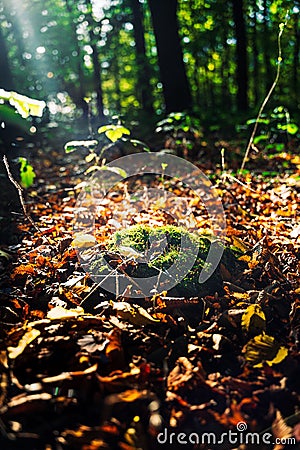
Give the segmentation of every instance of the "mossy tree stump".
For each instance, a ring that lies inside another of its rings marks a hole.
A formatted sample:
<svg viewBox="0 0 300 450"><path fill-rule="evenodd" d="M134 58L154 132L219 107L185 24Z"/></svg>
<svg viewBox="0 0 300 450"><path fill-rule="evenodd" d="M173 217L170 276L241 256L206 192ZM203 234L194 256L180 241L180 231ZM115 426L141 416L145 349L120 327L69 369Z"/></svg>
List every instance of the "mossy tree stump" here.
<svg viewBox="0 0 300 450"><path fill-rule="evenodd" d="M214 241L207 236L192 233L181 227L168 225L152 228L146 225L135 225L115 233L107 244L107 254L117 254L124 260L134 262L134 264L125 265L125 270L128 276L136 279L141 278L157 277L161 273L167 273L172 268L173 285L171 289L166 289L169 295L176 297L201 297L223 292L223 280L221 275L220 264L224 265L228 273L234 270L237 260L231 250L218 241ZM221 246L223 253L221 260L210 277L203 283L199 283L199 276L202 270L207 270L206 261L211 244ZM191 266L190 270L182 277L182 267ZM96 260L93 264L93 270L97 269L101 272ZM109 262L109 256L104 258ZM181 247L184 241L184 248Z"/></svg>

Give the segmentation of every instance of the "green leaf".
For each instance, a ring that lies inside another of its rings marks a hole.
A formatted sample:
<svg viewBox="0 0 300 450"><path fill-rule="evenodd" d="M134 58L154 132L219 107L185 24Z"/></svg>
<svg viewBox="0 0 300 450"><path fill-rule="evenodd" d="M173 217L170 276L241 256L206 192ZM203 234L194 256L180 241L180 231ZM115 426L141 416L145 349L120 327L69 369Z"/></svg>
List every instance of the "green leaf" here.
<svg viewBox="0 0 300 450"><path fill-rule="evenodd" d="M242 316L241 323L243 331L250 334L255 335L259 334L263 331L265 331L266 325L266 320L265 315L261 308L259 304L253 304L248 307L245 312Z"/></svg>
<svg viewBox="0 0 300 450"><path fill-rule="evenodd" d="M127 178L127 174L125 170L122 169L117 167L103 166L93 166L89 168L88 168L85 173L88 174L92 172L97 170L100 171L110 171L119 175L124 179Z"/></svg>
<svg viewBox="0 0 300 450"><path fill-rule="evenodd" d="M277 151L275 152L280 152L284 150L285 146L285 144L283 143L273 143L266 145L265 149L267 150L269 149ZM270 158L270 155L269 156Z"/></svg>
<svg viewBox="0 0 300 450"><path fill-rule="evenodd" d="M96 156L96 153L92 152L90 153L85 157L85 161L88 163L92 162L92 160L96 158L97 154Z"/></svg>
<svg viewBox="0 0 300 450"><path fill-rule="evenodd" d="M0 257L2 257L8 260L11 259L11 255L10 255L6 252L2 250L0 250Z"/></svg>
<svg viewBox="0 0 300 450"><path fill-rule="evenodd" d="M258 368L262 367L264 362L271 366L271 365L280 363L288 354L288 350L277 342L274 337L263 334L256 336L247 343L244 349L245 357L246 361L254 367Z"/></svg>
<svg viewBox="0 0 300 450"><path fill-rule="evenodd" d="M169 117L160 121L156 124L157 126L156 130L154 131L158 132L162 130L163 128L164 130L164 125L173 123L173 119Z"/></svg>
<svg viewBox="0 0 300 450"><path fill-rule="evenodd" d="M45 102L30 98L12 91L10 92L0 89L0 98L9 102L23 118L27 118L30 115L40 117L42 117L43 111L46 105Z"/></svg>
<svg viewBox="0 0 300 450"><path fill-rule="evenodd" d="M170 116L173 116L175 120L179 121L181 119L185 116L184 115L183 113L174 113Z"/></svg>
<svg viewBox="0 0 300 450"><path fill-rule="evenodd" d="M99 134L105 133L108 139L109 139L113 142L115 142L119 139L124 135L130 135L130 131L128 129L121 125L107 125L99 128L98 131Z"/></svg>
<svg viewBox="0 0 300 450"><path fill-rule="evenodd" d="M92 166L90 166L85 172L86 175L93 172L93 171L100 170L100 167L96 165Z"/></svg>
<svg viewBox="0 0 300 450"><path fill-rule="evenodd" d="M96 140L78 140L73 141L70 141L65 144L64 149L66 153L70 153L78 149L78 147L82 147L91 148L95 147L98 145L98 141Z"/></svg>
<svg viewBox="0 0 300 450"><path fill-rule="evenodd" d="M258 135L260 136L256 136L253 141L253 143L256 145L257 144L261 141L267 140L268 139L268 135Z"/></svg>
<svg viewBox="0 0 300 450"><path fill-rule="evenodd" d="M113 142L115 142L119 139L125 134L130 134L129 130L123 127L121 127L113 130L109 130L105 133L108 138Z"/></svg>
<svg viewBox="0 0 300 450"><path fill-rule="evenodd" d="M277 15L277 6L276 2L273 2L270 6L269 8L271 13L275 15L276 13Z"/></svg>
<svg viewBox="0 0 300 450"><path fill-rule="evenodd" d="M258 119L250 119L245 123L248 125L258 122L257 123L269 124L271 122L269 121L271 120L267 119L259 118L261 119L256 120Z"/></svg>
<svg viewBox="0 0 300 450"><path fill-rule="evenodd" d="M36 175L33 168L28 162L26 158L20 156L19 161L21 164L20 170L21 184L24 188L29 188L33 183L34 179Z"/></svg>
<svg viewBox="0 0 300 450"><path fill-rule="evenodd" d="M139 140L133 139L131 139L129 140L132 145L136 147L137 146L141 146L143 150L147 152L151 152L151 149L143 142Z"/></svg>
<svg viewBox="0 0 300 450"><path fill-rule="evenodd" d="M99 170L105 170L113 172L119 175L123 178L127 178L127 172L125 170L118 167L105 166L101 166L100 168L99 166Z"/></svg>
<svg viewBox="0 0 300 450"><path fill-rule="evenodd" d="M0 104L0 122L5 122L3 123L13 125L24 131L28 134L30 134L30 126L31 126L30 122L21 117L12 107L7 104Z"/></svg>
<svg viewBox="0 0 300 450"><path fill-rule="evenodd" d="M286 128L288 133L293 135L297 133L299 128L298 127L296 124L292 123L288 123Z"/></svg>

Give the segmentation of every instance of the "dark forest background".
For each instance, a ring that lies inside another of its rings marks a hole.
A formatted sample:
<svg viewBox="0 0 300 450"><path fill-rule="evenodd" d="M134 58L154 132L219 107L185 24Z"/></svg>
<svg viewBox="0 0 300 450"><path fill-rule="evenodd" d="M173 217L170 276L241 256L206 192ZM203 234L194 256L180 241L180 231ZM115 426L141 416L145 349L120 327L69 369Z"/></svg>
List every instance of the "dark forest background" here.
<svg viewBox="0 0 300 450"><path fill-rule="evenodd" d="M287 22L282 37L282 56L280 80L266 110L271 115L280 106L284 121L296 120L299 109L299 49L300 41L299 20L300 2L283 0L233 0L225 2L220 0L0 0L0 87L46 101L48 106L42 122L51 124L48 132L62 126L76 137L78 131L73 121L79 119L83 136L87 128L89 114L96 126L109 122L114 115L125 117L127 121L136 121L146 128L153 125L170 112L186 111L199 119L199 124L206 125L208 130L217 130L230 124L242 124L255 115L275 78L278 62L278 35L280 24Z"/></svg>

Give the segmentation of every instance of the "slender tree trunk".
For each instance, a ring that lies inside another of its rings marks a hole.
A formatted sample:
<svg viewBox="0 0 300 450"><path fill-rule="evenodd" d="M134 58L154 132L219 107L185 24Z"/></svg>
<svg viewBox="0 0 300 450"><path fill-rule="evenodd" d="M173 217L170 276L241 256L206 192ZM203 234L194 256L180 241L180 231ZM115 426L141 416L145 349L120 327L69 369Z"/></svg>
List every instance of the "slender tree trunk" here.
<svg viewBox="0 0 300 450"><path fill-rule="evenodd" d="M121 102L122 95L121 91L120 74L120 68L119 61L117 53L115 53L111 63L112 75L113 73L114 80L116 99L116 111L119 115L120 114L122 109ZM120 39L119 38L119 31L116 36L117 41ZM118 45L118 41L116 47L117 49Z"/></svg>
<svg viewBox="0 0 300 450"><path fill-rule="evenodd" d="M151 13L158 54L158 59L163 87L163 91L165 102L166 112L178 111L182 111L190 109L192 105L191 93L187 77L183 60L183 55L180 41L177 17L177 12L178 0L148 0Z"/></svg>
<svg viewBox="0 0 300 450"><path fill-rule="evenodd" d="M267 0L263 0L263 44L264 54L265 78L265 89L267 93L269 90L273 80L272 79L272 72L270 60L270 39L269 35L268 18L268 4Z"/></svg>
<svg viewBox="0 0 300 450"><path fill-rule="evenodd" d="M257 105L259 100L259 71L258 62L259 54L257 44L257 5L256 0L252 2L253 13L252 26L252 44L253 66L253 91L254 101L255 105Z"/></svg>
<svg viewBox="0 0 300 450"><path fill-rule="evenodd" d="M232 4L233 6L233 16L235 28L236 40L236 59L237 67L236 72L237 86L238 90L237 95L237 107L239 111L246 111L248 108L248 74L247 53L246 30L244 14L244 9L243 0L233 0Z"/></svg>
<svg viewBox="0 0 300 450"><path fill-rule="evenodd" d="M196 106L198 106L200 107L201 102L200 85L199 81L200 71L200 63L198 55L194 51L193 55L195 63L194 61L193 79L196 90L195 97L196 101Z"/></svg>
<svg viewBox="0 0 300 450"><path fill-rule="evenodd" d="M298 102L298 90L299 86L298 77L298 70L300 54L300 40L299 19L299 12L295 14L294 15L294 34L295 42L293 56L293 90L295 98L295 101ZM300 2L295 3L298 7L300 10Z"/></svg>
<svg viewBox="0 0 300 450"><path fill-rule="evenodd" d="M21 65L24 64L24 56L23 56L26 51L24 44L24 40L22 36L22 31L20 27L20 24L18 20L18 15L22 14L25 5L21 5L17 15L15 8L15 2L11 2L11 0L2 0L3 6L3 11L7 21L11 24L11 28L15 43L16 47L16 53Z"/></svg>
<svg viewBox="0 0 300 450"><path fill-rule="evenodd" d="M14 89L14 85L12 73L10 68L9 61L5 39L3 35L2 27L0 25L0 69L1 67L0 74L0 87L1 87L7 90L12 90Z"/></svg>
<svg viewBox="0 0 300 450"><path fill-rule="evenodd" d="M98 116L101 122L104 118L103 92L102 89L102 78L100 61L99 54L96 42L98 38L95 34L94 29L95 25L94 20L92 14L92 5L91 0L86 0L86 4L88 9L88 11L85 16L88 23L88 29L91 47L93 51L92 55L93 67L93 71L94 87L96 94L96 100Z"/></svg>
<svg viewBox="0 0 300 450"><path fill-rule="evenodd" d="M204 66L205 73L205 77L206 81L205 82L205 87L207 99L207 104L209 108L211 108L215 106L214 104L215 102L213 88L211 78L211 74L207 67L207 65Z"/></svg>
<svg viewBox="0 0 300 450"><path fill-rule="evenodd" d="M79 81L79 93L77 101L78 105L82 110L85 118L88 118L89 111L89 107L87 103L84 99L86 95L84 87L85 81L84 76L81 59L81 50L78 43L76 30L76 26L73 20L73 14L72 5L70 0L65 0L66 7L69 14L69 19L71 30L73 36L75 49L77 53L77 70Z"/></svg>
<svg viewBox="0 0 300 450"><path fill-rule="evenodd" d="M138 0L130 0L130 5L132 10L133 16L133 20L134 32L136 48L136 58L138 69L138 82L141 98L141 103L144 110L152 115L154 111L153 107L152 88L150 82L150 67L146 55L145 34L143 20L143 13L142 9L141 4Z"/></svg>
<svg viewBox="0 0 300 450"><path fill-rule="evenodd" d="M27 44L28 48L26 48L23 36L22 23L22 18L25 10L25 6L24 2L18 3L14 0L2 0L3 12L5 17L11 26L9 30L13 38L9 43L10 46L15 46L14 61L18 60L18 71L15 72L16 76L14 89L15 89L24 94L24 87L27 83L27 77L28 73L34 74L34 62L33 59L26 59L25 56L26 52L31 53L32 49L27 39ZM31 82L33 86L37 80L35 74L34 77L34 81ZM3 67L1 63L0 70L1 71Z"/></svg>
<svg viewBox="0 0 300 450"><path fill-rule="evenodd" d="M222 34L222 43L224 55L220 69L221 71L221 77L222 81L221 88L221 99L223 106L226 105L230 110L231 106L231 101L229 85L229 46L227 42L228 36L228 29L227 22L225 19Z"/></svg>

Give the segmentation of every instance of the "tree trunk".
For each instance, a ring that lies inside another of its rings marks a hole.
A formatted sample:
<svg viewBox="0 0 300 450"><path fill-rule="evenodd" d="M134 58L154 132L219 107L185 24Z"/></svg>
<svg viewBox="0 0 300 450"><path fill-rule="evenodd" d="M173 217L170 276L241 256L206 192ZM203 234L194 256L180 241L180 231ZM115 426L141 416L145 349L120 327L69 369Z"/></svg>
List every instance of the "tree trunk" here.
<svg viewBox="0 0 300 450"><path fill-rule="evenodd" d="M16 47L16 53L17 57L20 62L20 64L24 66L24 55L26 51L24 44L24 40L22 35L22 31L20 25L15 8L15 2L11 2L11 0L3 0L3 9L4 15L9 23L11 24L11 30L14 40ZM19 7L18 15L22 14L24 9L24 5Z"/></svg>
<svg viewBox="0 0 300 450"><path fill-rule="evenodd" d="M12 73L10 69L9 61L8 56L6 45L6 42L4 36L3 37L2 27L0 27L0 68L1 66L0 75L0 88L3 88L7 90L12 90L14 89L14 85Z"/></svg>
<svg viewBox="0 0 300 450"><path fill-rule="evenodd" d="M200 105L201 103L201 98L199 78L200 74L200 63L199 58L196 51L194 53L193 51L194 62L193 79L196 90L195 95L196 105Z"/></svg>
<svg viewBox="0 0 300 450"><path fill-rule="evenodd" d="M215 101L214 90L211 78L211 73L208 69L206 64L204 67L205 77L205 87L207 100L207 104L209 108L215 108Z"/></svg>
<svg viewBox="0 0 300 450"><path fill-rule="evenodd" d="M177 17L177 0L148 0L151 13L158 54L158 59L165 102L166 113L174 111L182 111L190 109L192 105L191 93L187 77L183 60L183 55L180 41Z"/></svg>
<svg viewBox="0 0 300 450"><path fill-rule="evenodd" d="M236 71L237 89L238 87L237 96L237 107L239 111L246 111L248 108L248 82L247 59L247 52L246 31L244 15L243 0L233 0L232 4L233 6L233 18L235 27L236 43L236 62L237 66Z"/></svg>
<svg viewBox="0 0 300 450"><path fill-rule="evenodd" d="M230 12L228 7L226 4L226 9L224 8L224 13L223 17L224 23L222 27L222 42L223 52L222 63L220 67L220 74L222 82L221 87L221 100L223 107L225 104L229 111L233 105L231 100L229 84L230 80L230 71L229 67L230 57L230 50L228 42L227 42L229 34L229 29L228 24L230 19L229 18Z"/></svg>
<svg viewBox="0 0 300 450"><path fill-rule="evenodd" d="M267 0L263 0L263 47L264 55L265 77L265 89L267 93L273 81L272 78L272 72L270 60L270 39L269 35L268 18L268 5Z"/></svg>
<svg viewBox="0 0 300 450"><path fill-rule="evenodd" d="M144 110L152 115L154 111L153 107L152 88L150 82L150 67L147 58L146 53L145 36L143 20L143 14L141 4L138 0L130 0L130 5L132 10L133 16L133 20L134 32L136 48L136 58L138 69L138 75L137 73L139 87L141 96L141 103Z"/></svg>
<svg viewBox="0 0 300 450"><path fill-rule="evenodd" d="M253 89L254 101L255 105L257 105L259 100L259 77L258 62L259 54L257 44L257 4L256 0L252 2L253 11L252 28L252 44L253 66Z"/></svg>
<svg viewBox="0 0 300 450"><path fill-rule="evenodd" d="M96 43L98 38L95 34L94 29L95 23L92 14L92 5L91 0L86 0L86 4L88 9L88 11L85 16L88 23L89 24L88 29L91 47L93 51L92 55L93 67L93 71L94 87L96 94L96 100L98 116L101 122L104 118L103 92L102 89L102 83L101 68L100 64L98 48Z"/></svg>
<svg viewBox="0 0 300 450"><path fill-rule="evenodd" d="M111 63L111 71L113 75L114 79L115 92L116 96L115 98L116 112L117 114L121 114L122 109L121 100L122 102L121 84L120 75L120 71L119 58L116 52L115 53ZM116 37L118 40L118 35Z"/></svg>
<svg viewBox="0 0 300 450"><path fill-rule="evenodd" d="M77 101L75 103L82 109L84 117L88 119L89 109L88 105L85 100L84 77L83 69L82 67L80 55L81 55L81 51L78 43L76 30L76 26L73 20L73 14L72 5L69 0L65 0L66 7L69 14L69 19L71 30L73 36L75 49L77 53L78 57L77 70L79 81L79 93Z"/></svg>
<svg viewBox="0 0 300 450"><path fill-rule="evenodd" d="M296 104L298 101L298 85L299 87L298 78L298 70L300 51L300 39L299 20L299 12L294 14L294 34L295 42L293 56L293 90ZM300 9L300 2L296 2L297 7Z"/></svg>

